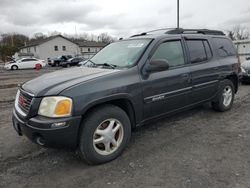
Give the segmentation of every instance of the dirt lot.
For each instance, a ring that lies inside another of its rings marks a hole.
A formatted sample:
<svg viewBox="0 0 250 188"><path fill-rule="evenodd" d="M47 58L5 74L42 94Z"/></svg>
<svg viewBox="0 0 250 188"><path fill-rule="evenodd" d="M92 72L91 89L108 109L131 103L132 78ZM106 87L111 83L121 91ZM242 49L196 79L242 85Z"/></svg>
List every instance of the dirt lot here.
<svg viewBox="0 0 250 188"><path fill-rule="evenodd" d="M235 101L234 107L231 111L224 113L215 112L207 105L179 114L174 117L159 121L142 127L133 132L130 144L121 157L107 164L96 166L89 166L82 162L73 151L70 151L42 148L32 143L24 137L18 137L11 125L11 113L17 84L56 69L47 69L40 71L30 70L11 72L0 70L0 157L0 187L120 187L227 187L238 188L245 187L250 187L250 110L250 85L242 85Z"/></svg>

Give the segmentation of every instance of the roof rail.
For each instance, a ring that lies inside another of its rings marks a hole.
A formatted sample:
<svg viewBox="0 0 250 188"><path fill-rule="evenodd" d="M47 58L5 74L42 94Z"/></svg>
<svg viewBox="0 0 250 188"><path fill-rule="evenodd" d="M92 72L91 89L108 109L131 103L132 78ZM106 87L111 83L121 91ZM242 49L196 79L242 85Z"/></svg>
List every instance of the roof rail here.
<svg viewBox="0 0 250 188"><path fill-rule="evenodd" d="M130 36L130 38L135 37L146 35L150 33L152 33L160 31L167 31L162 33L163 34L192 34L196 33L196 34L213 35L225 35L222 31L216 30L200 29L191 29L175 28L161 28L163 29L159 29L145 32L138 34L137 34Z"/></svg>
<svg viewBox="0 0 250 188"><path fill-rule="evenodd" d="M222 31L216 30L200 29L191 29L175 28L177 29L170 30L164 33L167 34L189 34L198 33L206 35L225 35Z"/></svg>
<svg viewBox="0 0 250 188"><path fill-rule="evenodd" d="M146 34L148 33L144 32L140 34L137 34L130 36L130 38L139 36L148 35Z"/></svg>
<svg viewBox="0 0 250 188"><path fill-rule="evenodd" d="M160 28L162 29L157 29L148 31L138 34L137 34L130 36L130 38L134 37L141 36L156 32L162 31L162 34L166 33L166 31L173 30L176 28Z"/></svg>

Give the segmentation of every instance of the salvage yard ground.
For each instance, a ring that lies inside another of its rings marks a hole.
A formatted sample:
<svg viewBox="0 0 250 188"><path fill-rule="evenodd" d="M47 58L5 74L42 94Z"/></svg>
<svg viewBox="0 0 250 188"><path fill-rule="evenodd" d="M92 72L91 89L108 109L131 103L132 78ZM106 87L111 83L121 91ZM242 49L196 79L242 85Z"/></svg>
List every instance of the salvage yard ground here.
<svg viewBox="0 0 250 188"><path fill-rule="evenodd" d="M18 84L47 72L55 71L56 69L47 68L40 71L33 70L15 71L8 71L0 70L0 183L0 187L110 187L217 187L233 188L242 187L250 187L250 115L249 111L250 107L250 85L242 85L236 98L234 106L230 112L220 113L213 111L208 104L197 108L157 122L146 125L134 131L129 146L119 158L107 164L96 166L89 166L82 162L73 151L42 148L32 143L24 137L19 137L12 127L11 120L11 114L13 102Z"/></svg>

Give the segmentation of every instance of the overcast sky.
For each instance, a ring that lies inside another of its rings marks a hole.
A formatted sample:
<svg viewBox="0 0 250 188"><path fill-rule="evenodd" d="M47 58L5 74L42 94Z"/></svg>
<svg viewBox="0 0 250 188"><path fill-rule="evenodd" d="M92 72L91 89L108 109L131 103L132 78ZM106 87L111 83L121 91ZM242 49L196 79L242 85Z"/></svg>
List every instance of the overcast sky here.
<svg viewBox="0 0 250 188"><path fill-rule="evenodd" d="M160 28L176 27L176 0L69 0L71 1L63 0L0 0L0 33L15 32L25 34L31 37L34 33L41 32L46 33L56 31L63 33L73 34L85 32L99 34L103 32L107 32L116 37L122 37L149 30ZM250 28L250 0L180 0L180 26L186 28L209 28L226 30L240 24Z"/></svg>

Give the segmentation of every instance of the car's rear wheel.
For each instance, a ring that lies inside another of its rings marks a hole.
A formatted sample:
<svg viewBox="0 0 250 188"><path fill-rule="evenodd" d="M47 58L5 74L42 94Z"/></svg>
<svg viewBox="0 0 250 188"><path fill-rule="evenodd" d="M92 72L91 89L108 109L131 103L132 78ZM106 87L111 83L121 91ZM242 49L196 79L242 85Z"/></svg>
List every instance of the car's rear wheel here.
<svg viewBox="0 0 250 188"><path fill-rule="evenodd" d="M110 105L106 105L95 109L91 111L85 120L83 121L79 143L79 154L87 163L92 164L99 164L107 162L112 160L118 157L123 151L128 143L130 139L131 133L131 126L130 121L126 113L120 108L116 106Z"/></svg>
<svg viewBox="0 0 250 188"><path fill-rule="evenodd" d="M18 66L17 65L13 65L12 67L11 65L11 70L18 70Z"/></svg>
<svg viewBox="0 0 250 188"><path fill-rule="evenodd" d="M212 103L212 107L217 111L219 111L223 112L231 109L231 108L233 104L235 92L235 88L234 85L231 80L225 79L227 80L223 80L220 84L220 86L218 94L216 98Z"/></svg>

